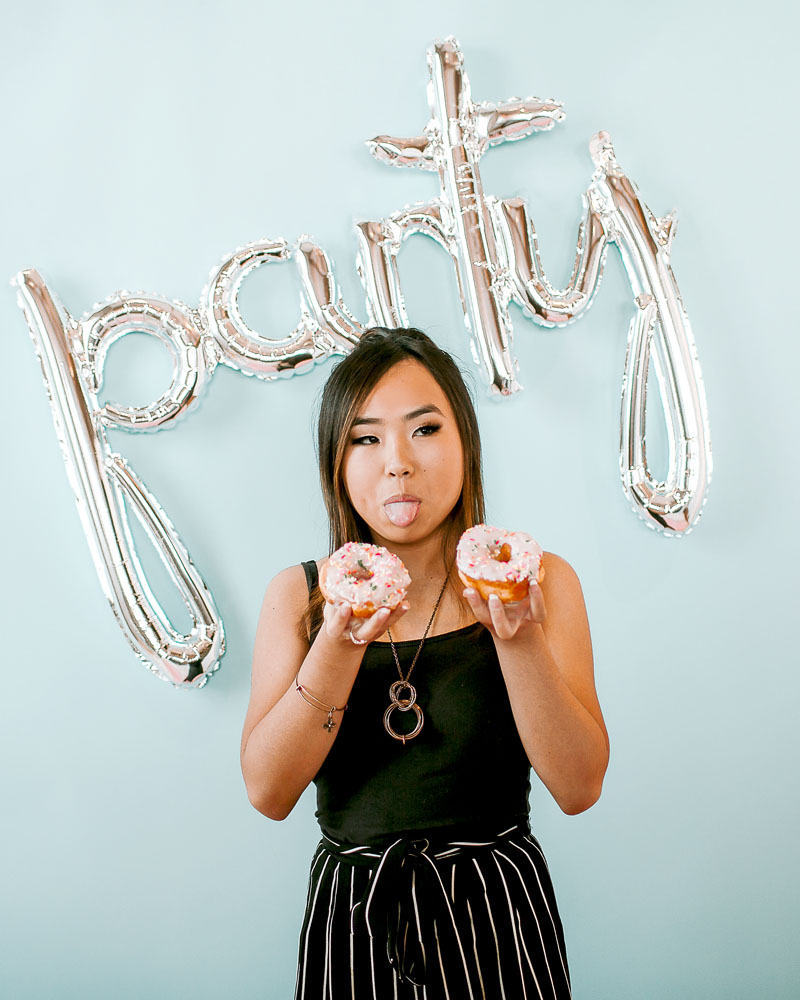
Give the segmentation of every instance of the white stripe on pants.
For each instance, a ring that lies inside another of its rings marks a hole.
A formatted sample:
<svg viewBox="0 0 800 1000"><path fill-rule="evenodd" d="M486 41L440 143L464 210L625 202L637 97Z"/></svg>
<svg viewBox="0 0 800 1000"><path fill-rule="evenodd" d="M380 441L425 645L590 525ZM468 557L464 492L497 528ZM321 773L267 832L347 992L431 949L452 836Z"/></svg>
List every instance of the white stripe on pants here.
<svg viewBox="0 0 800 1000"><path fill-rule="evenodd" d="M296 1000L538 1000L568 1000L571 995L564 936L547 864L540 846L523 822L486 841L453 840L433 845L428 839L399 840L383 851L368 847L342 846L323 836L312 861L306 910L300 940Z"/></svg>

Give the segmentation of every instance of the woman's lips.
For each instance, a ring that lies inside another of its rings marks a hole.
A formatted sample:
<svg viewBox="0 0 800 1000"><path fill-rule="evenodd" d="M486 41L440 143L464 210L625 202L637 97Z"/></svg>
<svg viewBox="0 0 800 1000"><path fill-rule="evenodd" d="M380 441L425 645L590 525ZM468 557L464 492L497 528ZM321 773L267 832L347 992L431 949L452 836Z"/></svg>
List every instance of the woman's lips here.
<svg viewBox="0 0 800 1000"><path fill-rule="evenodd" d="M393 525L404 527L410 525L416 518L420 505L420 501L416 500L412 501L396 501L383 504L388 518Z"/></svg>

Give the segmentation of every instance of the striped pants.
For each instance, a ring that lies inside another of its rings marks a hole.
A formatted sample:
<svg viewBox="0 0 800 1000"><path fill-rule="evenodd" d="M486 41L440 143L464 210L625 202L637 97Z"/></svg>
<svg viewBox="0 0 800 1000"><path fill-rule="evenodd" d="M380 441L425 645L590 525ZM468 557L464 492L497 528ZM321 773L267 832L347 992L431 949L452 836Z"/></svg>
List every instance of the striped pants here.
<svg viewBox="0 0 800 1000"><path fill-rule="evenodd" d="M572 997L563 932L546 861L538 842L522 822L487 840L451 840L445 843L400 839L384 850L338 844L323 835L312 861L306 910L301 932L295 1000L527 1000L565 1000Z"/></svg>

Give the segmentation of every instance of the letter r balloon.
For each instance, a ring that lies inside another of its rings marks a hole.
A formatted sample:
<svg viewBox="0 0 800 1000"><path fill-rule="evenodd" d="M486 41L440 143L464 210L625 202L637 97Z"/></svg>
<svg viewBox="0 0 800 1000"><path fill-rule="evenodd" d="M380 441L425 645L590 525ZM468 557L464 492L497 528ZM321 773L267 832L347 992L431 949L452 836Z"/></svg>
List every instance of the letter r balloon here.
<svg viewBox="0 0 800 1000"><path fill-rule="evenodd" d="M430 120L420 136L378 136L368 144L377 158L396 166L417 167L439 173L439 197L356 226L357 261L371 323L391 327L409 325L396 258L405 240L414 233L429 236L451 255L473 358L492 397L501 400L520 390L508 306L512 300L538 325L557 328L575 320L589 307L597 290L609 244L618 248L631 286L633 307L623 374L619 458L623 489L633 508L648 525L673 538L687 534L700 516L711 474L711 453L706 402L695 345L670 262L676 214L655 218L617 162L609 134L599 131L589 143L595 169L583 200L573 273L566 288L555 289L544 274L534 225L523 199L500 199L484 194L478 162L490 146L552 128L565 117L559 102L534 98L474 104L459 44L451 37L428 50ZM156 297L120 291L76 322L35 270L20 271L14 281L40 363L67 472L101 585L122 630L137 656L159 677L181 688L203 687L226 650L223 625L212 596L165 512L123 457L110 451L104 427L153 432L192 411L219 363L267 381L304 373L333 355L348 353L366 329L347 309L338 292L330 259L307 235L291 246L284 239L265 239L240 248L213 269L197 309ZM138 408L98 402L106 354L113 341L133 331L158 337L173 354L172 382L155 402ZM301 288L298 324L286 337L267 337L247 327L237 304L241 282L255 268L274 263L295 264ZM143 570L130 529L126 503L133 509L166 567L193 621L190 632L180 635L158 603ZM651 359L666 426L669 451L666 478L656 479L646 461L646 393Z"/></svg>

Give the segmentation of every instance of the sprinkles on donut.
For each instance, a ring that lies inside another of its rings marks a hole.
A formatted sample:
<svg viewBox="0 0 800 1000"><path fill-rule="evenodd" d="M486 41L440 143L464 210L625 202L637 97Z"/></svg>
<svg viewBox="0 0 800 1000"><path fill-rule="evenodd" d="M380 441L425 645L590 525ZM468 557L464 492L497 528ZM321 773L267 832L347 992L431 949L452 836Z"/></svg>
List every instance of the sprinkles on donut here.
<svg viewBox="0 0 800 1000"><path fill-rule="evenodd" d="M527 597L531 580L538 582L545 576L542 561L543 551L539 545L529 534L522 532L512 532L479 523L468 530L461 536L457 547L456 560L459 577L465 585L474 588L485 601L494 592L504 604L522 601Z"/></svg>
<svg viewBox="0 0 800 1000"><path fill-rule="evenodd" d="M411 579L402 561L386 548L367 543L348 542L334 552L320 570L319 584L322 594L329 603L340 605L347 604L351 606L353 617L367 618L385 606L392 610L405 598Z"/></svg>

